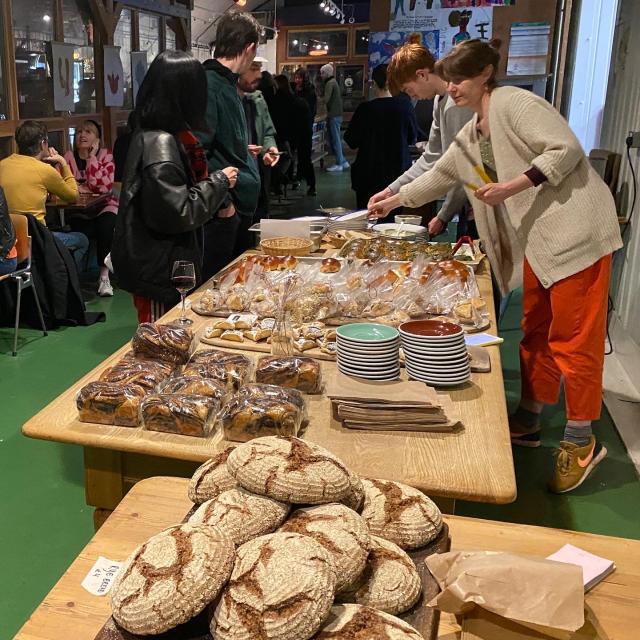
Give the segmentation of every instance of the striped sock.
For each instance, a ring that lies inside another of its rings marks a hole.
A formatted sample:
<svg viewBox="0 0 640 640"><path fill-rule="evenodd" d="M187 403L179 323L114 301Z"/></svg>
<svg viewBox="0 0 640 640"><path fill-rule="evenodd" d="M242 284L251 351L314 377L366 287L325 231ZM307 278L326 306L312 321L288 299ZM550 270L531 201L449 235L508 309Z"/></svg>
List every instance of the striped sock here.
<svg viewBox="0 0 640 640"><path fill-rule="evenodd" d="M579 446L584 446L588 444L591 436L592 436L592 429L591 424L583 426L578 426L567 424L565 428L563 439Z"/></svg>

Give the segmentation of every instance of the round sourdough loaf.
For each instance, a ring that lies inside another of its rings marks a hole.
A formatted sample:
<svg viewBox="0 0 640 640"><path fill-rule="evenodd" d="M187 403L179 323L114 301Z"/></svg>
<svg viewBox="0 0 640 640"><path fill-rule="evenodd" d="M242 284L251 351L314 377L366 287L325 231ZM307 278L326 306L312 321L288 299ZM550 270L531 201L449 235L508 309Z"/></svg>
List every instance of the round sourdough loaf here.
<svg viewBox="0 0 640 640"><path fill-rule="evenodd" d="M230 581L222 593L214 612L211 624L211 635L218 640L307 640L313 636L326 618L333 602L336 579L336 573L330 557L323 547L312 538L293 533L279 532L254 539L238 548L236 561Z"/></svg>
<svg viewBox="0 0 640 640"><path fill-rule="evenodd" d="M393 615L399 614L411 608L418 600L422 591L421 581L415 565L410 557L395 544L376 536L371 536L371 550L364 570L356 582L340 594L339 600L372 607Z"/></svg>
<svg viewBox="0 0 640 640"><path fill-rule="evenodd" d="M442 516L437 506L426 496L416 489L402 483L382 480L363 480L365 491L364 507L361 514L366 521L372 534L382 537L395 543L403 549L415 549L426 545L438 535L442 526Z"/></svg>
<svg viewBox="0 0 640 640"><path fill-rule="evenodd" d="M364 487L362 481L358 475L350 471L350 489L346 497L341 502L351 509L360 513L364 503L364 494L365 496Z"/></svg>
<svg viewBox="0 0 640 640"><path fill-rule="evenodd" d="M125 562L113 585L111 599L113 616L117 623L129 632L137 634L159 634L187 621L196 615L215 599L230 577L235 557L235 548L230 537L219 529L210 526L186 524L169 528L154 536L134 551Z"/></svg>
<svg viewBox="0 0 640 640"><path fill-rule="evenodd" d="M423 636L411 626L402 620L381 611L368 607L355 604L346 604L333 606L327 621L314 640L424 640Z"/></svg>
<svg viewBox="0 0 640 640"><path fill-rule="evenodd" d="M240 545L256 537L275 531L285 520L289 512L289 505L265 496L260 496L249 492L241 488L227 490L214 498L203 503L189 519L191 524L204 524L216 526L227 533L232 539L236 545Z"/></svg>
<svg viewBox="0 0 640 640"><path fill-rule="evenodd" d="M286 502L301 504L320 504L341 501L350 491L350 473L342 462L325 449L315 444L295 437L279 436L269 436L255 439L238 446L229 456L227 462L228 470L241 486L252 492Z"/></svg>
<svg viewBox="0 0 640 640"><path fill-rule="evenodd" d="M299 509L294 512L279 530L312 537L331 555L337 574L336 591L337 593L354 582L364 570L370 547L370 534L364 519L354 511L342 504L329 504Z"/></svg>
<svg viewBox="0 0 640 640"><path fill-rule="evenodd" d="M237 483L229 473L226 465L227 459L234 447L229 447L206 462L197 469L189 482L188 491L188 496L191 501L197 504L201 504L207 500L214 498L224 491L237 487Z"/></svg>

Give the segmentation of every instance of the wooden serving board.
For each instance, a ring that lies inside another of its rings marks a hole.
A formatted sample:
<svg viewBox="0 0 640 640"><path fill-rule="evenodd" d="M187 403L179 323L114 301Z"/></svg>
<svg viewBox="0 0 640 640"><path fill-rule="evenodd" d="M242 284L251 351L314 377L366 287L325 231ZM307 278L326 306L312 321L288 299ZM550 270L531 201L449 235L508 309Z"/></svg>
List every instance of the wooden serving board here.
<svg viewBox="0 0 640 640"><path fill-rule="evenodd" d="M205 344L221 348L227 348L266 354L271 354L271 345L265 342L258 343L247 340L243 342L236 342L220 339L222 338L207 338L203 336L199 340ZM301 352L294 351L295 356L305 357L310 357L321 360L335 361L336 357L322 352L319 348L316 348Z"/></svg>
<svg viewBox="0 0 640 640"><path fill-rule="evenodd" d="M425 606L439 593L439 586L429 571L424 561L427 557L435 553L447 553L451 547L448 524L444 523L442 529L437 538L428 545L420 549L408 552L416 566L422 582L422 593L418 602L408 611L398 616L419 631L425 640L435 640L437 636L440 617L440 612L436 609ZM151 636L155 640L214 640L209 630L209 617L206 609L187 623L162 634ZM148 640L150 636L132 634L119 627L111 616L96 636L94 640ZM193 509L184 517L183 522L193 513Z"/></svg>

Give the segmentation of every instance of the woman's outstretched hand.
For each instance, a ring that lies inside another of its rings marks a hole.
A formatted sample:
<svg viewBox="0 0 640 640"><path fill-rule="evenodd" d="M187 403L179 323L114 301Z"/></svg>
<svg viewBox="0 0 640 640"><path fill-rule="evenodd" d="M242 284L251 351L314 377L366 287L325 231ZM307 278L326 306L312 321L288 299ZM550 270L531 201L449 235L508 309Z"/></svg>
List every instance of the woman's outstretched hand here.
<svg viewBox="0 0 640 640"><path fill-rule="evenodd" d="M388 198L372 203L370 201L368 209L370 219L378 219L386 217L392 210L402 206L400 199L400 195L396 194Z"/></svg>

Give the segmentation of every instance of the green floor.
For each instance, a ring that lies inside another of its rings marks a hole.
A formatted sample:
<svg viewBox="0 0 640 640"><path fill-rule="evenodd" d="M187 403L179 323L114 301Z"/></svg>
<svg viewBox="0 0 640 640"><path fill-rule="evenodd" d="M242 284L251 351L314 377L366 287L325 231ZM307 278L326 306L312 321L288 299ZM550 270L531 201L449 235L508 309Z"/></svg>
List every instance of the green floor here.
<svg viewBox="0 0 640 640"><path fill-rule="evenodd" d="M3 388L0 425L0 455L1 491L0 541L2 574L0 592L0 638L11 638L93 534L91 513L84 500L82 454L79 447L27 439L20 434L20 427L25 421L131 337L135 327L135 317L129 296L118 291L113 299L93 301L88 307L107 312L107 322L90 327L61 329L44 338L37 331L22 329L18 358L10 356L12 330L0 328L0 379ZM515 460L519 494L516 502L506 506L491 506L458 502L457 512L465 515L558 527L640 539L640 523L636 510L640 500L640 481L607 414L596 427L610 453L592 478L573 494L563 497L553 496L545 491L545 482L552 463L551 450L561 434L563 411L559 408L549 412L549 427L545 433L544 446L536 451L515 451ZM508 400L511 404L517 401L519 384L517 358L519 299L515 295L504 320L502 334L505 340L502 350ZM319 179L317 203L326 207L352 204L348 174L332 175L322 174ZM310 212L315 202L305 197L287 208L287 215L302 215Z"/></svg>

